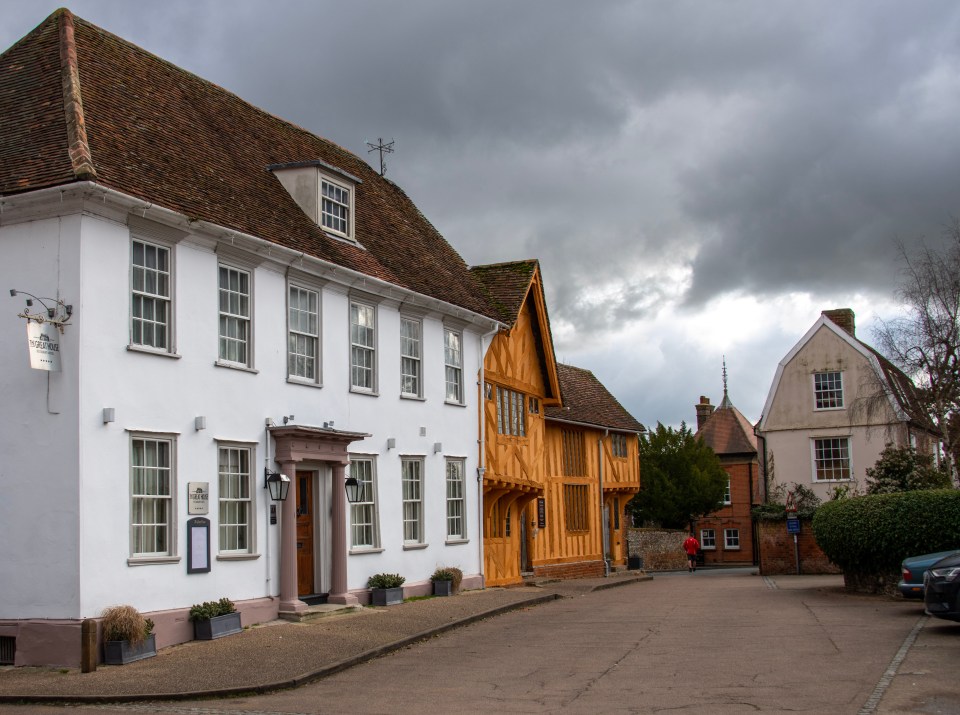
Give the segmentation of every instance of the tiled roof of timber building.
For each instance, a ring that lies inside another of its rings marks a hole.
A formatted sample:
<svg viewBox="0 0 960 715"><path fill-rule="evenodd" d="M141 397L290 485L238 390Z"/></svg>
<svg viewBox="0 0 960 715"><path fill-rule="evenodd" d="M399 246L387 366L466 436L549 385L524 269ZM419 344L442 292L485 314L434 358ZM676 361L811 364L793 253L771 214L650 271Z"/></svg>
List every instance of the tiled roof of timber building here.
<svg viewBox="0 0 960 715"><path fill-rule="evenodd" d="M743 414L732 405L726 396L720 406L711 413L698 431L697 436L719 456L730 455L756 455L758 451L757 439L752 425Z"/></svg>
<svg viewBox="0 0 960 715"><path fill-rule="evenodd" d="M0 56L0 196L87 179L185 215L257 237L490 317L496 315L462 259L398 186L378 175L365 161L335 144L249 104L233 94L61 9ZM266 166L318 160L360 179L355 198L355 244L329 236L306 215Z"/></svg>
<svg viewBox="0 0 960 715"><path fill-rule="evenodd" d="M545 407L545 416L551 419L594 425L599 427L631 432L644 432L644 426L633 417L590 371L572 366L558 363L557 367L561 390L563 407Z"/></svg>
<svg viewBox="0 0 960 715"><path fill-rule="evenodd" d="M488 301L496 312L496 317L502 322L510 326L514 324L518 316L521 306L529 288L531 281L539 266L538 260L533 259L520 261L474 266L470 268L471 272L484 287L488 294Z"/></svg>

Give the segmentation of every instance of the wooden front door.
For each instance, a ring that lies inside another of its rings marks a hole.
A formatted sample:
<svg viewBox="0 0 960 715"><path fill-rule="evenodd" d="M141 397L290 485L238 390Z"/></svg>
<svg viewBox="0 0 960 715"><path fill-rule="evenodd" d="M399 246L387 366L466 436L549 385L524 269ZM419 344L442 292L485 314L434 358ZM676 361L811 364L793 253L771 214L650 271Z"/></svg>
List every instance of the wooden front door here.
<svg viewBox="0 0 960 715"><path fill-rule="evenodd" d="M309 595L314 593L314 562L313 473L297 471L296 475L297 537L297 555L298 595Z"/></svg>

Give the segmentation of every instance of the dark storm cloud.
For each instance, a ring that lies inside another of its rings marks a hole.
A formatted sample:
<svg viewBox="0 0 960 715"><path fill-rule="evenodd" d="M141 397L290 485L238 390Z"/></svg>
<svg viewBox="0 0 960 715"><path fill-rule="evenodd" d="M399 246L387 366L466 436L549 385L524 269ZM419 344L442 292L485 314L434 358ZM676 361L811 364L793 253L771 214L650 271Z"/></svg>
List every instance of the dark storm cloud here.
<svg viewBox="0 0 960 715"><path fill-rule="evenodd" d="M616 373L616 386L644 403L637 417L678 423L668 404L670 391L688 389L697 359L713 360L721 345L699 343L681 325L729 295L752 295L767 303L788 293L809 294L816 305L859 295L868 303L890 297L897 266L894 240L939 236L939 227L959 212L956 188L960 178L960 6L951 1L890 2L885 0L784 2L774 0L551 2L405 0L401 2L258 1L133 3L117 0L74 0L73 12L279 115L366 156L366 140L395 139L396 153L388 157L388 177L399 183L470 264L540 258L559 347ZM670 313L670 340L661 349L683 351L666 360L656 386L617 366L617 356L583 352L583 345L642 328ZM0 45L8 47L58 6L54 2L5 0ZM778 359L804 331L809 322L765 335L741 354ZM724 314L715 320L737 325L737 317ZM685 406L698 395L673 400Z"/></svg>

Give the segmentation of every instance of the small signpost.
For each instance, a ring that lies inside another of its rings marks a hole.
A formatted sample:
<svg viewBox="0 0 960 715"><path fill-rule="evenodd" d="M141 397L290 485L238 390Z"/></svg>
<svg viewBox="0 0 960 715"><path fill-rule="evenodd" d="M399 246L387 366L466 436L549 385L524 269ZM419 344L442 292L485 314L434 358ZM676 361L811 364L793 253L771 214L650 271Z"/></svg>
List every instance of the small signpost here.
<svg viewBox="0 0 960 715"><path fill-rule="evenodd" d="M785 510L787 514L786 524L787 526L787 533L793 535L795 556L796 572L799 576L801 572L799 552L798 535L801 530L800 521L796 514L797 509L792 492L788 492L786 501Z"/></svg>

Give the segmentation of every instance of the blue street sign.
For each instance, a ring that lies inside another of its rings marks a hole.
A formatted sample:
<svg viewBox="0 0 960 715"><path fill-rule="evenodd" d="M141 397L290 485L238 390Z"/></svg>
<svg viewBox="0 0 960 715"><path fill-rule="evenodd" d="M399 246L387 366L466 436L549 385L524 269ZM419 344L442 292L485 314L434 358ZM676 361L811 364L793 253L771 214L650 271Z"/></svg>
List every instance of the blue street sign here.
<svg viewBox="0 0 960 715"><path fill-rule="evenodd" d="M801 529L800 528L800 522L799 518L793 516L789 516L786 521L788 534L799 534Z"/></svg>

